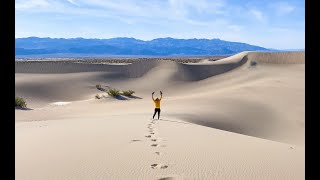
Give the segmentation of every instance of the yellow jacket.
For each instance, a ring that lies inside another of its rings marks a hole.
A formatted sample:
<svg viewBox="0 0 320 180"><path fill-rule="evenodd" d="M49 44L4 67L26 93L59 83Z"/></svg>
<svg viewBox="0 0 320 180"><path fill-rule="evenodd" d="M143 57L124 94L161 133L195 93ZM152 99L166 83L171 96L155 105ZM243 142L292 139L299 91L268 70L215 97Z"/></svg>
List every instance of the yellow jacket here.
<svg viewBox="0 0 320 180"><path fill-rule="evenodd" d="M155 100L152 96L152 98L155 104L155 108L160 108L160 104L162 97L162 95L159 100Z"/></svg>

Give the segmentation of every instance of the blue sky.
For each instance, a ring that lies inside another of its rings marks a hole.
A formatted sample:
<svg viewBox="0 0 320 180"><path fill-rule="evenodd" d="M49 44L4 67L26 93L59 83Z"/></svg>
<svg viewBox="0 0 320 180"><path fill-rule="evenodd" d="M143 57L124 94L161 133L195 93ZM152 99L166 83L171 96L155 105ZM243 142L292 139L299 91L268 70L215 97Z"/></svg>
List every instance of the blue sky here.
<svg viewBox="0 0 320 180"><path fill-rule="evenodd" d="M74 38L78 37L89 38L98 38L100 39L118 37L131 37L144 40L149 40L162 37L170 37L183 39L198 38L205 38L210 39L217 38L230 41L243 42L268 48L285 49L304 49L305 45L305 0L299 0L282 1L276 0L16 0L15 8L16 20L16 27L15 34L16 38L33 36L59 38Z"/></svg>

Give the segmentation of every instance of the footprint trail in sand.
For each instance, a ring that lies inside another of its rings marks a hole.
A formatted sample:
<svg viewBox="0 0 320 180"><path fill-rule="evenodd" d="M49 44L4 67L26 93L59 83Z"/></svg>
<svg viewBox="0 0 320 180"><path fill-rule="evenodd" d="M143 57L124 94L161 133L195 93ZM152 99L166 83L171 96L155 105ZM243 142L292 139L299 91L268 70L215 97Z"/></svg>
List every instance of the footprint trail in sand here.
<svg viewBox="0 0 320 180"><path fill-rule="evenodd" d="M153 147L166 147L166 145L158 143L160 142L162 138L158 137L159 133L155 134L155 131L159 132L158 131L158 129L156 127L156 120L153 120L152 122L148 124L147 128L150 134L144 137L150 138L151 142L152 142L150 146ZM149 166L153 169L164 169L168 168L168 165L163 164L159 163L154 163L156 164L152 164ZM162 152L157 151L154 153L158 156L162 155Z"/></svg>

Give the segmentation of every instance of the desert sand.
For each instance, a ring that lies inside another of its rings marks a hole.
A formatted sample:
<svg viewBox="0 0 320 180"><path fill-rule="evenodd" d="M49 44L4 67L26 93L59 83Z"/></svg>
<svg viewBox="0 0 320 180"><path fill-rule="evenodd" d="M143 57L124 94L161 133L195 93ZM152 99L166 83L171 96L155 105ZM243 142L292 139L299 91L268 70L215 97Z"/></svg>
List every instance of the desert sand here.
<svg viewBox="0 0 320 180"><path fill-rule="evenodd" d="M179 63L171 61L140 61L135 63L114 65L110 64L94 64L59 62L16 62L16 95L24 98L27 102L29 110L15 109L15 169L16 179L148 179L211 179L222 180L226 179L261 180L267 179L278 180L302 180L305 175L305 52L266 53L258 52L243 52L217 61L204 60L197 63ZM125 90L131 89L136 92L133 98L124 97L115 99L96 88L96 84L101 84L106 89L110 87ZM160 89L163 93L160 120L152 120L154 104L151 98L152 91L158 98ZM104 97L100 99L95 99L96 94Z"/></svg>

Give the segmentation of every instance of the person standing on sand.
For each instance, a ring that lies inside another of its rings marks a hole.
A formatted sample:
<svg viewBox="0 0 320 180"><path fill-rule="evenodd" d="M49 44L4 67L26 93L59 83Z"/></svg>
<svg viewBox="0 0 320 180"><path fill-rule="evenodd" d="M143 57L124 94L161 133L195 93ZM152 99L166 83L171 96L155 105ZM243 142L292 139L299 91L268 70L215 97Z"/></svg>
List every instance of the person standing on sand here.
<svg viewBox="0 0 320 180"><path fill-rule="evenodd" d="M153 120L155 116L158 111L158 120L160 116L160 110L161 112L160 107L160 102L162 98L162 91L160 91L160 95L161 95L160 99L158 98L154 99L153 94L154 96L154 91L152 94L152 98L155 104L155 109L153 117Z"/></svg>

